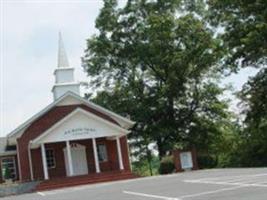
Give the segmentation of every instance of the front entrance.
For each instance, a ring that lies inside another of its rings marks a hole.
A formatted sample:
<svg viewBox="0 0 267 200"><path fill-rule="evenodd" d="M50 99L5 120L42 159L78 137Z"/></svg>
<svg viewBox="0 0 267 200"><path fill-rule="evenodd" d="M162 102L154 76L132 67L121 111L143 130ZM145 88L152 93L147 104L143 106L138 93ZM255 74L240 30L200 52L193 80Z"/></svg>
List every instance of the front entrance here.
<svg viewBox="0 0 267 200"><path fill-rule="evenodd" d="M74 144L71 144L71 153L73 170L73 174L74 176L88 174L88 170L86 152L86 147L82 145L76 143L72 143ZM64 155L66 172L67 176L70 176L70 172L68 163L68 159L67 152L66 148L64 148Z"/></svg>

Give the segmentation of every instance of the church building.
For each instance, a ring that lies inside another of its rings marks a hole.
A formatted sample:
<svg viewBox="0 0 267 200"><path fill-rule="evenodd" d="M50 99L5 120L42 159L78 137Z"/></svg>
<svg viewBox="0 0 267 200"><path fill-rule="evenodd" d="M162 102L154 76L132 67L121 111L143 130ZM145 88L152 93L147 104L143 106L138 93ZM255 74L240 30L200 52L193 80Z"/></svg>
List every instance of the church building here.
<svg viewBox="0 0 267 200"><path fill-rule="evenodd" d="M0 182L4 182L7 178L22 182L37 181L44 183L43 188L53 185L52 183L61 184L71 183L73 184L97 182L126 178L131 176L127 136L135 123L129 119L124 117L91 102L85 99L80 96L80 83L75 81L74 76L74 68L69 65L61 36L59 37L58 64L54 72L55 78L55 83L52 90L54 101L49 105L19 126L5 137L0 139Z"/></svg>

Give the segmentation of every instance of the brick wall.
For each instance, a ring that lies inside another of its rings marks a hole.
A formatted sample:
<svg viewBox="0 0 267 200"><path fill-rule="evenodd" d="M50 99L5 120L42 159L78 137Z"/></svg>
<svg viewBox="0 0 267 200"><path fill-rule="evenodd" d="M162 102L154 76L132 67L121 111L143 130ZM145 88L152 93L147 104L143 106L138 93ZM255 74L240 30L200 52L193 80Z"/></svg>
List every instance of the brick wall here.
<svg viewBox="0 0 267 200"><path fill-rule="evenodd" d="M65 177L66 173L64 156L64 152L63 150L66 146L65 142L46 144L45 147L47 149L53 149L55 157L56 163L56 167L48 170L49 178L54 178ZM97 144L105 144L107 149L108 161L100 162L100 168L101 172L103 172L115 170L119 170L119 166L116 142L116 140L108 140L104 138L97 138L96 141ZM43 180L43 174L42 157L40 148L31 150L32 161L33 167L33 174L35 180ZM71 141L71 143L77 143L82 145L86 147L86 151L88 171L89 174L96 173L95 167L95 163L93 150L92 141L91 139L86 139L88 140ZM128 153L127 140L126 136L120 139L122 154L123 162L125 170L130 171L130 167Z"/></svg>
<svg viewBox="0 0 267 200"><path fill-rule="evenodd" d="M33 175L34 180L43 180L44 176L43 178L43 169L42 162L41 149L39 148L37 149L32 149L31 152L32 161Z"/></svg>
<svg viewBox="0 0 267 200"><path fill-rule="evenodd" d="M33 140L43 133L46 130L58 122L63 118L73 111L78 107L88 111L95 114L96 115L109 121L118 124L112 118L93 109L84 105L70 105L66 106L59 106L55 107L49 111L44 115L32 123L25 131L21 137L17 140L19 157L20 158L21 174L22 181L29 181L30 179L30 172L28 152L28 147L29 141ZM40 167L35 166L36 170L35 174L34 174L37 178L41 178L41 171ZM41 150L37 150L34 153L34 149L32 153L34 157L36 155L34 154L40 155L40 151L39 153L37 152ZM60 174L57 172L53 172L53 170L51 171L52 175L53 173ZM39 163L41 158L36 158ZM93 168L90 163L90 168ZM62 171L59 173L63 173ZM105 168L105 166L102 167ZM39 164L34 164L37 165Z"/></svg>
<svg viewBox="0 0 267 200"><path fill-rule="evenodd" d="M131 170L130 165L129 156L128 147L127 136L125 136L120 139L121 147L123 161L124 167L125 170L129 171Z"/></svg>

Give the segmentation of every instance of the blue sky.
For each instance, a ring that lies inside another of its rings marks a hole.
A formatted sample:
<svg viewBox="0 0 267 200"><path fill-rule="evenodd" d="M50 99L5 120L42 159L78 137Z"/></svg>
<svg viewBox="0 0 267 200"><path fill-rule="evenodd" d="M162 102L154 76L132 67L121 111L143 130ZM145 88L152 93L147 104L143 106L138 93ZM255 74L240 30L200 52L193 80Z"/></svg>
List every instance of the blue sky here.
<svg viewBox="0 0 267 200"><path fill-rule="evenodd" d="M53 72L56 66L57 58L58 31L61 31L69 59L70 65L76 68L76 79L80 81L88 80L82 70L80 60L86 45L86 38L97 32L94 26L94 22L102 5L102 0L38 0L34 1L12 0L1 0L1 103L1 119L0 136L4 136L26 120L52 102L52 95L51 91L54 81ZM256 70L246 69L241 72L237 75L233 75L225 80L224 83L232 82L236 89L240 89L242 84L246 81L248 76L254 74ZM125 3L125 0L120 1Z"/></svg>

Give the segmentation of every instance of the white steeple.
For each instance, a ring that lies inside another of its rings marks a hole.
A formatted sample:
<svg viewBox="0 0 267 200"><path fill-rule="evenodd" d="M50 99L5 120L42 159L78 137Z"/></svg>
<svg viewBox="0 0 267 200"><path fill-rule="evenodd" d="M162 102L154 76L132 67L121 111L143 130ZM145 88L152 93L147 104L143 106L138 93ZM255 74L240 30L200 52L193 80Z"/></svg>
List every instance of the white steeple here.
<svg viewBox="0 0 267 200"><path fill-rule="evenodd" d="M60 31L59 33L58 49L58 68L70 67L69 66L69 64L66 52L64 46L62 36Z"/></svg>
<svg viewBox="0 0 267 200"><path fill-rule="evenodd" d="M55 83L52 89L53 95L55 100L69 91L76 93L76 94L80 95L80 83L74 81L74 68L69 66L69 64L66 52L64 46L62 38L61 33L59 33L58 52L58 65L54 72L55 78Z"/></svg>

